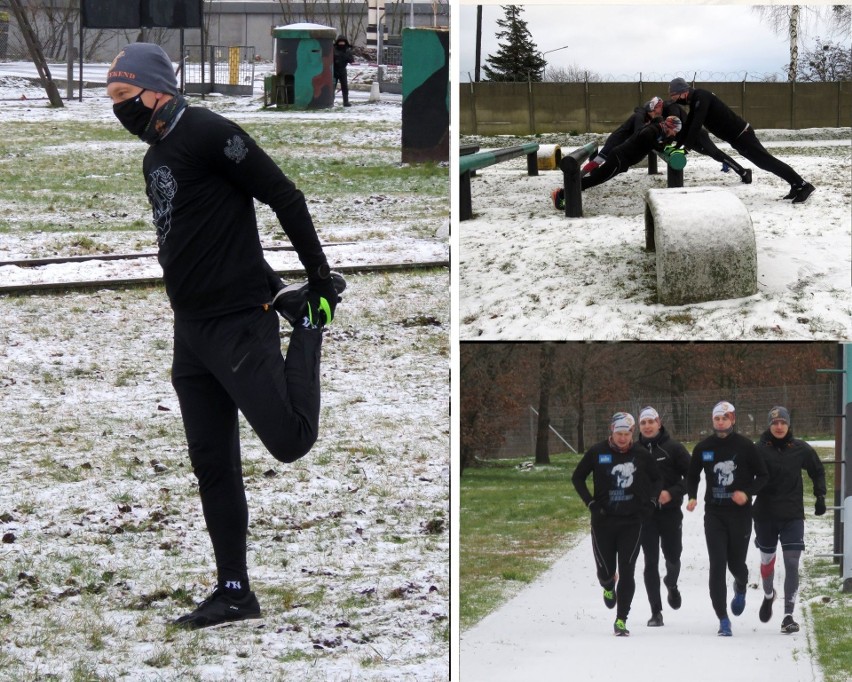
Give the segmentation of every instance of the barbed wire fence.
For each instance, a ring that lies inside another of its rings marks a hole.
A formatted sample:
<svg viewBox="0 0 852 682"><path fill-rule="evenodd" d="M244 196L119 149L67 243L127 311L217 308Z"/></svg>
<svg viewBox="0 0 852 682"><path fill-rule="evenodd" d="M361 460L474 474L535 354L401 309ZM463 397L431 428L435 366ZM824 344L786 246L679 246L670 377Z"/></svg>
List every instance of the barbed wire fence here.
<svg viewBox="0 0 852 682"><path fill-rule="evenodd" d="M744 70L738 71L713 71L699 70L697 71L652 72L640 72L609 74L600 74L589 71L573 74L570 80L574 82L607 82L652 83L669 82L675 78L683 78L689 82L787 82L787 76L779 72L765 73L752 72ZM565 82L569 79L564 77L564 70L559 67L548 67L544 75L544 82Z"/></svg>

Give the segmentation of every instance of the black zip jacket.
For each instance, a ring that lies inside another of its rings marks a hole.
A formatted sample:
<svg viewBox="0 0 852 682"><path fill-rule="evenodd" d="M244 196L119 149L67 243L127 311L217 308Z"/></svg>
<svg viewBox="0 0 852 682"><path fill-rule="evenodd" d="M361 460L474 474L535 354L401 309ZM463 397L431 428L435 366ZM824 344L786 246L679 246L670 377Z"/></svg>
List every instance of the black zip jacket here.
<svg viewBox="0 0 852 682"><path fill-rule="evenodd" d="M270 293L264 274L262 250L256 222L254 198L272 207L310 277L326 261L303 195L253 139L236 124L210 110L189 105L166 137L149 147L143 162L146 189L152 208L166 290L175 313L188 318L203 318L225 314L269 302Z"/></svg>
<svg viewBox="0 0 852 682"><path fill-rule="evenodd" d="M678 508L682 505L683 497L686 493L686 484L685 477L688 471L690 460L690 454L681 443L671 438L663 425L656 437L649 439L640 434L639 444L646 448L655 462L662 481L662 490L668 491L672 498L667 504L660 505L660 509Z"/></svg>
<svg viewBox="0 0 852 682"><path fill-rule="evenodd" d="M737 433L732 433L724 438L719 438L715 433L697 444L693 450L687 476L687 491L690 499L696 498L702 469L706 478L705 510L716 508L737 509L741 507L730 499L734 491L742 491L748 495L750 501L741 508L748 509L754 496L763 488L769 478L765 463L751 440Z"/></svg>
<svg viewBox="0 0 852 682"><path fill-rule="evenodd" d="M688 149L692 149L696 144L702 126L722 140L732 142L744 131L748 124L745 120L736 114L720 99L712 92L700 89L692 89L686 103L690 106L689 114L677 138L678 143Z"/></svg>
<svg viewBox="0 0 852 682"><path fill-rule="evenodd" d="M661 481L655 462L645 449L634 443L626 453L619 453L605 440L589 448L574 470L571 481L587 507L592 500L609 516L642 518L653 512L661 486ZM586 480L591 473L593 475L594 495L589 491Z"/></svg>
<svg viewBox="0 0 852 682"><path fill-rule="evenodd" d="M788 521L804 519L803 487L802 470L806 471L812 479L814 496L826 496L826 488L824 468L813 448L805 442L794 438L790 430L785 438L778 442L767 429L761 436L757 443L757 449L766 464L769 475L769 479L766 485L758 494L753 507L753 513L756 520Z"/></svg>

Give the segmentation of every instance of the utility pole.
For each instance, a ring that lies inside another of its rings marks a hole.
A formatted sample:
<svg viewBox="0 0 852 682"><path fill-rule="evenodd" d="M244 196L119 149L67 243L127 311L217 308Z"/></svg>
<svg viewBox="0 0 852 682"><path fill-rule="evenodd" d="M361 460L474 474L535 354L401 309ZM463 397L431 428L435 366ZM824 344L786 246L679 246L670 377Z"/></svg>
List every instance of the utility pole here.
<svg viewBox="0 0 852 682"><path fill-rule="evenodd" d="M482 23L482 5L477 5L476 26L475 51L475 59L474 82L480 82L481 43Z"/></svg>
<svg viewBox="0 0 852 682"><path fill-rule="evenodd" d="M59 107L64 107L62 99L52 78L40 44L19 0L9 0L12 9L28 49L35 65L52 106Z"/></svg>

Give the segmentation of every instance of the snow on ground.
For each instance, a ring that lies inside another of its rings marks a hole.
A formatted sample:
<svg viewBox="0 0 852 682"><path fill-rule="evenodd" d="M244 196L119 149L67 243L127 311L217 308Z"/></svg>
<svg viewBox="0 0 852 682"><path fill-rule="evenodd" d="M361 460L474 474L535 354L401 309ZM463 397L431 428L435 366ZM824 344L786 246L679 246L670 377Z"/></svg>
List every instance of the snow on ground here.
<svg viewBox="0 0 852 682"><path fill-rule="evenodd" d="M459 296L460 338L473 340L560 339L632 340L787 340L852 338L852 299L850 295L852 244L852 199L849 128L794 131L759 130L758 138L775 154L818 188L805 204L795 205L779 200L790 188L785 182L743 160L744 166L753 168L754 183L743 185L734 173L720 173L721 165L707 157L691 153L684 174L684 187L722 187L739 197L751 215L756 236L758 260L758 293L750 297L679 306L657 304L655 255L645 251L644 195L647 188L666 188L665 174L649 176L645 167L636 167L583 194L584 218L569 219L553 208L549 193L563 183L561 171L541 171L538 176L527 177L524 157L478 170L471 189L474 218L459 224ZM564 154L594 139L602 143L606 136L587 135L572 138L549 136L534 139L542 144L560 144ZM482 150L519 144L528 138L465 138L460 142L480 144ZM723 230L723 225L706 224L706 230ZM719 148L737 157L727 144Z"/></svg>
<svg viewBox="0 0 852 682"><path fill-rule="evenodd" d="M779 631L784 601L776 600L772 620L764 625L757 617L763 594L759 584L759 553L750 541L748 561L750 576L746 607L742 616L732 617L733 638L718 637L718 622L711 606L707 585L708 565L703 526L703 480L698 505L693 513L684 510L682 568L679 585L684 605L676 612L664 603L664 627L650 628L645 624L651 615L642 577L644 562L641 552L636 568L637 586L628 623L630 638L615 638L611 629L616 615L604 606L595 571L589 534L529 587L461 635L459 659L461 679L467 682L513 682L520 679L537 680L574 679L588 681L628 680L642 682L684 678L697 681L778 679L787 682L819 682L823 677L809 654L810 623L806 608L798 603L794 615L801 628L799 633L784 636ZM807 556L832 551L832 521L809 515L806 524ZM783 594L783 562L776 562L775 588ZM728 573L728 598L732 595Z"/></svg>
<svg viewBox="0 0 852 682"><path fill-rule="evenodd" d="M209 593L215 573L176 400L170 381L172 315L162 288L104 289L79 293L0 296L0 451L3 464L0 505L0 679L261 680L446 680L449 672L449 416L448 412L449 278L445 268L424 271L348 275L348 289L323 344L321 436L309 456L290 466L275 461L243 422L243 463L250 510L249 564L252 583L265 614L261 620L192 633L173 632L167 625ZM378 227L365 220L329 226L323 236L358 244L328 248L335 264L448 260L447 240L434 235L447 222L445 205L420 213L420 230L406 224L404 237L378 240ZM0 64L0 121L115 121L101 89L58 110L48 108L42 92L16 76L5 76ZM94 262L38 268L0 267L0 284L157 276L160 271L154 258L115 263ZM369 140L371 121L400 121L400 99L389 96L374 104L360 91L352 108L286 116L359 121L357 133ZM55 234L10 231L0 238L0 260L70 254L66 245L55 255ZM206 103L239 122L277 114L259 111L258 98L208 98ZM98 237L108 251L123 253L154 250L138 230L106 232ZM406 208L372 197L351 211L359 217ZM296 266L293 252L267 252L271 264L282 269ZM0 220L16 219L7 207Z"/></svg>

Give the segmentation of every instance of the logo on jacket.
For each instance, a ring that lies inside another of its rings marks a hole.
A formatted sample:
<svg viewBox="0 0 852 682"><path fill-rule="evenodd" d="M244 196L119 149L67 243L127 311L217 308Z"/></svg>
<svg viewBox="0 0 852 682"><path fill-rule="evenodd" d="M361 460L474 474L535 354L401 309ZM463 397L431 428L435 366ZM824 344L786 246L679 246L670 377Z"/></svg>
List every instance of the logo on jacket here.
<svg viewBox="0 0 852 682"><path fill-rule="evenodd" d="M148 179L149 183L148 191L153 211L153 221L156 227L158 245L162 246L166 239L171 227L172 203L177 191L177 183L168 167L164 166L153 170Z"/></svg>
<svg viewBox="0 0 852 682"><path fill-rule="evenodd" d="M599 464L612 464L612 455L608 453L604 454L599 454L598 461Z"/></svg>
<svg viewBox="0 0 852 682"><path fill-rule="evenodd" d="M244 141L240 136L235 135L227 141L224 151L227 158L238 164L246 158L248 151Z"/></svg>
<svg viewBox="0 0 852 682"><path fill-rule="evenodd" d="M728 460L717 463L714 467L714 472L719 486L728 486L733 483L736 466L735 462L731 460Z"/></svg>
<svg viewBox="0 0 852 682"><path fill-rule="evenodd" d="M625 489L629 487L633 484L634 476L636 469L635 465L631 462L627 462L616 465L612 469L611 474L614 478L618 488Z"/></svg>
<svg viewBox="0 0 852 682"><path fill-rule="evenodd" d="M714 459L714 451L702 451L702 461L707 462L712 462Z"/></svg>

